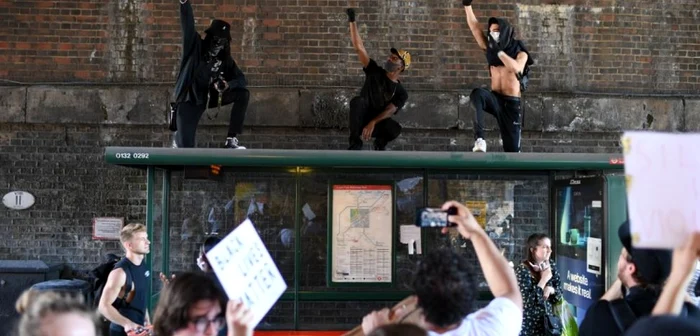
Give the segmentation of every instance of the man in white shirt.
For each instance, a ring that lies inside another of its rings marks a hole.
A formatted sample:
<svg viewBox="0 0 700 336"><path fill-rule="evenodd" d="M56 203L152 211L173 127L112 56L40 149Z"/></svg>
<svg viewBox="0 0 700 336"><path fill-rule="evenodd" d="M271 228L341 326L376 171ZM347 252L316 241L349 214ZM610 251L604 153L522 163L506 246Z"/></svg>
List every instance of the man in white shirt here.
<svg viewBox="0 0 700 336"><path fill-rule="evenodd" d="M495 298L484 308L472 313L474 302L478 294L476 275L469 260L461 253L450 249L441 249L429 252L418 265L413 286L418 300L418 307L422 309L423 317L423 326L428 330L430 335L455 336L518 336L521 330L522 320L522 299L514 272L506 260L466 207L459 202L449 201L443 205L442 209L454 214L448 216L448 222L455 224L460 234L466 239L471 240L489 288ZM389 323L388 310L374 312L366 316L362 326L365 335L378 326ZM442 232L447 233L448 229L444 228Z"/></svg>

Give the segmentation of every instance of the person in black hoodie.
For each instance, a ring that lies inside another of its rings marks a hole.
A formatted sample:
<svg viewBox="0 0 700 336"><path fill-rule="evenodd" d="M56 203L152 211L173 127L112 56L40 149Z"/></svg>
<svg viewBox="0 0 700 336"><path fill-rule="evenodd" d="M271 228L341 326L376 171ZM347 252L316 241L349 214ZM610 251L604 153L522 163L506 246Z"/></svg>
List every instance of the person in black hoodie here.
<svg viewBox="0 0 700 336"><path fill-rule="evenodd" d="M243 124L249 100L249 92L246 88L247 82L244 75L232 57L230 46L231 39L230 24L222 20L215 19L205 31L206 35L203 40L195 29L195 25L193 11L189 0L180 0L180 18L183 37L183 52L178 76L174 92L177 130L173 147L194 147L196 129L200 118L207 108L219 107L233 103L231 111L228 133L224 148L246 149L238 144L237 135L242 133Z"/></svg>
<svg viewBox="0 0 700 336"><path fill-rule="evenodd" d="M476 111L474 121L475 143L472 151L479 152L486 152L486 145L484 131L484 112L491 114L497 119L505 152L520 152L521 124L522 109L520 100L521 94L527 83L527 76L528 66L534 63L523 43L515 38L515 30L506 20L498 18L488 18L488 34L484 34L474 13L471 4L473 0L462 0L465 10L468 25L480 48L485 51L491 78L491 90L480 88L474 89L470 95L470 99Z"/></svg>

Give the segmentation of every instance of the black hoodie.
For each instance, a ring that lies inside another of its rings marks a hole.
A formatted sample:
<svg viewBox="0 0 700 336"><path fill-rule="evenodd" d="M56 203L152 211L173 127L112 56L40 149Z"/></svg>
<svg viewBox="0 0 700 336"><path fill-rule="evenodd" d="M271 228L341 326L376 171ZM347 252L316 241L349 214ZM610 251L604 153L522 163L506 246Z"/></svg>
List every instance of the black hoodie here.
<svg viewBox="0 0 700 336"><path fill-rule="evenodd" d="M196 69L201 67L206 62L205 51L203 47L204 41L199 35L195 29L194 15L190 2L188 1L180 5L180 18L182 33L182 57L173 96L176 102L194 102L198 105L204 105L207 101L207 94L210 90L213 94L211 99L216 99L216 90L213 90L211 84L204 88L195 81L195 73ZM237 88L245 88L247 84L246 78L233 59L230 55L230 48L226 48L222 53L227 53L226 57L219 69L228 84L230 89Z"/></svg>
<svg viewBox="0 0 700 336"><path fill-rule="evenodd" d="M522 41L514 39L515 31L513 27L504 19L491 17L493 18L489 18L488 24L489 28L493 23L497 23L499 26L499 39L498 46L509 56L515 59L518 53L522 51L528 55L528 59L526 65L527 66L534 64L534 61L522 42ZM490 66L504 66L504 65L497 55L498 51L491 48L487 48L486 55L487 61ZM493 40L487 28L486 36L488 40Z"/></svg>

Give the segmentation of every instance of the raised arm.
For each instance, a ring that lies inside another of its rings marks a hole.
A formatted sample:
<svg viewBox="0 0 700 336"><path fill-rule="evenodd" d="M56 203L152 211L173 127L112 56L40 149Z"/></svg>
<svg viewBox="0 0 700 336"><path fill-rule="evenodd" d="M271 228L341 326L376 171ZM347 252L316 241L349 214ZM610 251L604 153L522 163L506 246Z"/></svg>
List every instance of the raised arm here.
<svg viewBox="0 0 700 336"><path fill-rule="evenodd" d="M350 8L346 10L349 20L350 31L351 39L353 46L355 50L358 55L359 59L364 68L369 64L370 59L360 37L355 20L355 13L354 9Z"/></svg>
<svg viewBox="0 0 700 336"><path fill-rule="evenodd" d="M516 277L514 271L508 264L507 260L503 257L498 249L478 223L468 208L456 201L449 201L442 206L442 210L447 210L451 207L457 208L457 215L448 216L449 221L457 224L458 231L466 239L471 240L485 278L491 292L497 298L501 297L511 300L521 311L523 306L522 298ZM442 230L447 233L447 228Z"/></svg>
<svg viewBox="0 0 700 336"><path fill-rule="evenodd" d="M487 48L487 43L486 38L474 13L471 4L473 0L461 0L464 6L466 17L467 22L470 29L477 43L481 49L485 51Z"/></svg>
<svg viewBox="0 0 700 336"><path fill-rule="evenodd" d="M671 272L661 294L654 307L651 315L677 315L681 312L686 294L685 290L687 287L695 270L695 265L700 255L700 233L695 233L688 237L685 243L680 247L675 249L673 255Z"/></svg>
<svg viewBox="0 0 700 336"><path fill-rule="evenodd" d="M198 35L195 28L195 23L193 11L189 0L179 0L180 4L180 19L182 35L183 53L187 53L190 49Z"/></svg>

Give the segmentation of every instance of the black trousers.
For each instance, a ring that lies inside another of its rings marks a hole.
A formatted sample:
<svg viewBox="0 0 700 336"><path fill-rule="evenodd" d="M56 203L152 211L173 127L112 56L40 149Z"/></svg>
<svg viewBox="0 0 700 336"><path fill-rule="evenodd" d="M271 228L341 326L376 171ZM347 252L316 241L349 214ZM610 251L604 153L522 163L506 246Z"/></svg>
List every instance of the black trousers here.
<svg viewBox="0 0 700 336"><path fill-rule="evenodd" d="M482 88L478 88L473 90L470 95L470 99L476 111L473 122L474 126L475 139L481 138L485 139L484 132L484 113L490 114L496 117L503 143L503 148L505 152L520 152L521 128L521 105L520 98L502 95Z"/></svg>
<svg viewBox="0 0 700 336"><path fill-rule="evenodd" d="M188 148L195 147L195 140L196 130L200 119L206 108L204 104L198 105L194 102L184 102L178 104L176 117L177 129L176 142L179 148ZM232 104L228 129L227 136L232 137L242 132L250 95L248 90L243 88L236 88L224 92L222 99L222 106ZM218 107L218 92L214 91L210 96L209 107L214 108Z"/></svg>
<svg viewBox="0 0 700 336"><path fill-rule="evenodd" d="M356 145L361 147L362 143L361 137L363 128L374 118L383 111L373 110L367 100L361 97L354 97L350 102L350 111L349 120L350 136L349 141L351 146ZM400 134L402 128L400 124L391 118L380 120L376 125L371 136L375 138L375 143L378 147L382 148L391 141L397 138Z"/></svg>

